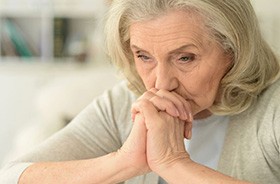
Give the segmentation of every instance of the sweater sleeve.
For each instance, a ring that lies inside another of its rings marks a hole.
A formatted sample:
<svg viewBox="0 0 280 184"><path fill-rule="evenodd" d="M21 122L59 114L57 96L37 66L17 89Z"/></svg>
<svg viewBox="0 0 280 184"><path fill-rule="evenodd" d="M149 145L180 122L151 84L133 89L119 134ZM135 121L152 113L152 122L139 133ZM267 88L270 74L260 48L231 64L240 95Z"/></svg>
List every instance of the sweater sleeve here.
<svg viewBox="0 0 280 184"><path fill-rule="evenodd" d="M101 96L96 99L87 107L63 129L56 133L33 150L28 154L3 167L0 173L0 184L16 184L22 172L33 163L38 162L43 162L62 161L88 159L98 157L110 153L119 149L131 130L130 111L131 104L134 99L134 95L126 88L126 84L123 82L111 90L107 91Z"/></svg>
<svg viewBox="0 0 280 184"><path fill-rule="evenodd" d="M29 163L27 162L25 163L10 163L4 166L1 171L0 174L0 182L4 184L17 184L20 176L25 169L33 163Z"/></svg>

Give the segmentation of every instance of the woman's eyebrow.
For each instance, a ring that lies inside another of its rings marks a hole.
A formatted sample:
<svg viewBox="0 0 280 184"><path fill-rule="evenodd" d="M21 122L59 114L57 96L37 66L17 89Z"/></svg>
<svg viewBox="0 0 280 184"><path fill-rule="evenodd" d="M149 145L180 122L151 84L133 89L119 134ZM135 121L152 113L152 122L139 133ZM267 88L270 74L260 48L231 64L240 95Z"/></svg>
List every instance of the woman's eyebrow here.
<svg viewBox="0 0 280 184"><path fill-rule="evenodd" d="M191 48L196 48L197 50L197 46L193 44L187 44L180 46L181 47L175 49L168 52L168 55L173 55L171 54L182 52L186 49ZM149 52L135 45L131 45L131 50L136 50L136 53L145 52L145 53L149 53Z"/></svg>
<svg viewBox="0 0 280 184"><path fill-rule="evenodd" d="M135 45L131 45L131 50L136 50L136 53L143 52L149 53L149 52Z"/></svg>
<svg viewBox="0 0 280 184"><path fill-rule="evenodd" d="M189 48L193 48L198 49L198 47L196 45L192 44L185 44L187 45L183 45L178 48L175 49L168 52L168 55L172 55L173 54L182 52Z"/></svg>

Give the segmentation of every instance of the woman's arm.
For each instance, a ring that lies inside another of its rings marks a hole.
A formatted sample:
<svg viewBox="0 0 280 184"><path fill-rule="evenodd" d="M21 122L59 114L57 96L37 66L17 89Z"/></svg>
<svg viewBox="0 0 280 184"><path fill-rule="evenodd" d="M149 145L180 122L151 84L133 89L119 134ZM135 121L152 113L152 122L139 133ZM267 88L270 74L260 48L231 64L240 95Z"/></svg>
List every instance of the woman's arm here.
<svg viewBox="0 0 280 184"><path fill-rule="evenodd" d="M29 183L28 184L38 183L42 184L55 183L59 184L60 183L91 184L96 183L119 183L135 176L144 174L150 171L150 170L147 164L146 155L146 129L143 118L139 115L136 119L138 123L134 125L128 138L122 147L117 151L97 158L81 160L58 162L43 162L35 163L27 168L20 177L19 184Z"/></svg>
<svg viewBox="0 0 280 184"><path fill-rule="evenodd" d="M136 174L126 166L122 159L118 157L116 153L112 153L98 158L92 159L73 161L57 162L53 162L35 163L27 168L20 177L19 184L30 183L28 184L42 183L40 184L49 183L81 183L85 184L100 183L116 183L124 180Z"/></svg>
<svg viewBox="0 0 280 184"><path fill-rule="evenodd" d="M82 176L86 177L89 171L93 177L92 183L96 178L95 172L98 177L105 177L110 175L113 177L115 172L122 173L122 168L127 168L124 172L126 176L121 178L131 177L131 173L129 169L134 168L127 164L133 164L139 161L128 161L128 158L135 154L126 155L130 144L127 140L131 140L134 149L135 143L140 144L133 139L138 139L138 137L132 139L129 133L134 125L131 121L130 116L126 114L130 109L130 103L136 99L126 88L124 82L110 90L106 92L100 97L96 99L66 127L38 146L29 153L6 165L0 172L0 184L17 184L20 177L20 181L28 180L31 178L39 178L44 179L44 175L48 177L47 179L56 179L63 180L65 176L70 180ZM110 166L115 164L117 161L119 167L110 168ZM108 169L108 172L100 171L101 168ZM51 183L60 183L58 182L48 182ZM146 164L146 158L144 154L145 160ZM122 146L124 143L126 146ZM141 166L141 164L136 165ZM89 170L84 169L89 168Z"/></svg>
<svg viewBox="0 0 280 184"><path fill-rule="evenodd" d="M210 168L204 166L200 164L196 163L189 159L183 158L184 159L179 159L173 163L168 165L163 166L162 165L160 169L157 169L157 173L169 183L174 183L178 184L182 183L187 184L194 184L192 183L199 184L249 184L249 182L241 181L225 175L218 172Z"/></svg>
<svg viewBox="0 0 280 184"><path fill-rule="evenodd" d="M120 182L137 175L137 172L125 162L125 160L116 152L97 158L91 159L74 161L56 162L35 163L27 168L20 177L19 184L23 184L26 183L30 184L41 183L39 184L55 183L59 184L60 183L90 184L97 183L116 183Z"/></svg>

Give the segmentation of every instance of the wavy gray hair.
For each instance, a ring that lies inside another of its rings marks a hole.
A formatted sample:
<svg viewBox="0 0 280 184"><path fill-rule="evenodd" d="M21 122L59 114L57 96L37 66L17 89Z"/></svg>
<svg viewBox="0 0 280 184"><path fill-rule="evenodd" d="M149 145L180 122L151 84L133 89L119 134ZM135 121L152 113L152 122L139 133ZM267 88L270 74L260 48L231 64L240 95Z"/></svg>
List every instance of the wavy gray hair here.
<svg viewBox="0 0 280 184"><path fill-rule="evenodd" d="M230 69L221 81L220 88L221 100L214 103L210 110L216 114L225 114L229 115L241 113L253 105L260 93L279 78L279 72L280 68L279 63L275 55L267 43L263 40L255 13L249 0L114 0L109 12L105 29L107 50L112 61L124 74L130 83L130 87L136 94L140 95L146 90L143 83L136 70L130 46L129 28L132 23L138 21L143 21L151 19L161 15L171 10L183 10L201 16L204 24L210 36L220 44L224 50L232 55L232 65Z"/></svg>

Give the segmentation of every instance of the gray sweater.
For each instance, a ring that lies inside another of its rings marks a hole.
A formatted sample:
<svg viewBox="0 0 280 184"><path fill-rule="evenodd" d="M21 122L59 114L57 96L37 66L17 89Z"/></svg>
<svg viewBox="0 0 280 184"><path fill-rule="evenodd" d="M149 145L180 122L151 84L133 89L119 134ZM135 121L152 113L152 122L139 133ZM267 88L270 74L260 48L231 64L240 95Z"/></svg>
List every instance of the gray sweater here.
<svg viewBox="0 0 280 184"><path fill-rule="evenodd" d="M5 166L0 173L0 184L16 184L22 172L30 165L35 162L44 161L60 161L86 159L97 157L115 151L120 148L128 136L132 126L130 115L130 109L131 105L136 99L135 95L127 89L125 81L106 92L103 95L96 99L86 108L66 127L54 135L28 154ZM280 183L280 158L279 154L280 134L280 81L272 86L262 94L254 108L240 115L231 117L223 150L220 160L218 170L228 175L241 179L258 183ZM154 172L149 174L130 179L124 184L136 184L140 183L157 184L159 178Z"/></svg>

